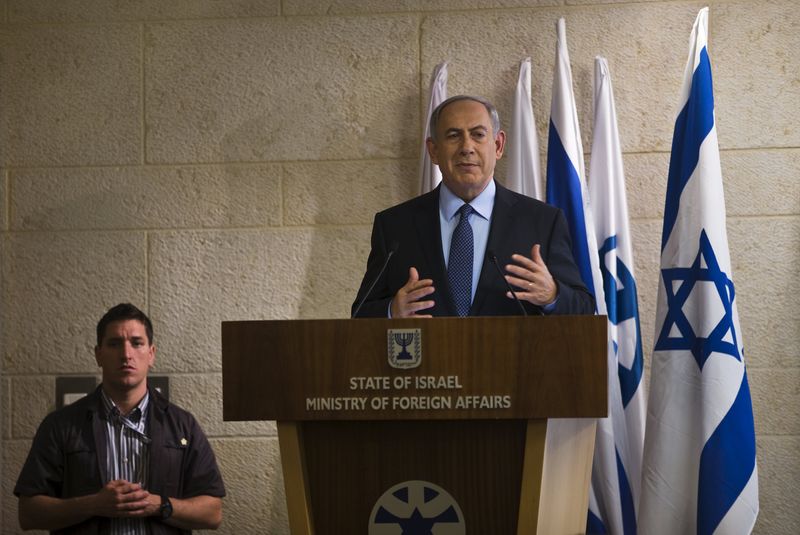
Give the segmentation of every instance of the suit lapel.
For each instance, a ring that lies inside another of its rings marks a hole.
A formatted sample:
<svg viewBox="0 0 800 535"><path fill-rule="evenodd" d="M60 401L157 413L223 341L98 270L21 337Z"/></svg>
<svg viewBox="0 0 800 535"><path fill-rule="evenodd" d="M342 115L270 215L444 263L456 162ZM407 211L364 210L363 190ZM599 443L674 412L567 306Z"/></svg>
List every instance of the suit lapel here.
<svg viewBox="0 0 800 535"><path fill-rule="evenodd" d="M94 393L95 399L96 405L90 406L90 415L92 426L92 431L99 472L101 480L101 485L105 485L109 477L107 463L107 452L108 448L107 443L106 423L104 418L100 418L101 414L107 418L101 397L100 388L103 388L98 386Z"/></svg>
<svg viewBox="0 0 800 535"><path fill-rule="evenodd" d="M441 240L441 232L439 212L439 194L441 186L437 186L432 195L427 196L424 201L417 208L414 218L415 229L417 233L417 241L421 246L425 262L431 271L427 274L420 274L422 278L429 277L434 281L436 289L435 295L436 304L432 313L436 315L451 315L455 314L445 266Z"/></svg>
<svg viewBox="0 0 800 535"><path fill-rule="evenodd" d="M155 493L163 492L163 474L165 469L162 465L164 442L164 407L161 399L151 389L150 394L150 407L148 411L148 428L147 433L151 440L150 447L150 467L149 482L151 491Z"/></svg>
<svg viewBox="0 0 800 535"><path fill-rule="evenodd" d="M470 311L470 315L480 315L484 301L489 292L497 291L498 286L503 287L504 285L497 270L492 264L488 254L491 250L499 258L505 258L508 238L514 230L513 225L514 218L512 214L513 208L517 201L508 190L496 183L495 199L487 244L485 257L482 264L481 272L476 291Z"/></svg>

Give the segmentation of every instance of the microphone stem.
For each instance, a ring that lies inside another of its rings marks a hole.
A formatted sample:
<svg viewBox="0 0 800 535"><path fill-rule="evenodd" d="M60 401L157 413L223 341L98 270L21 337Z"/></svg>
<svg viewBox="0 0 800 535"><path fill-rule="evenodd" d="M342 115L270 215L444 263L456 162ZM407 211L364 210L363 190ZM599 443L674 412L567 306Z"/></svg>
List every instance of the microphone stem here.
<svg viewBox="0 0 800 535"><path fill-rule="evenodd" d="M511 294L518 305L521 311L523 316L527 317L528 315L524 308L524 307L511 286L506 279L499 265L496 255L491 251L489 255L492 264L493 264L501 278L504 282L508 290Z"/></svg>
<svg viewBox="0 0 800 535"><path fill-rule="evenodd" d="M381 268L378 273L378 276L374 278L374 279L366 292L356 308L356 310L352 313L351 318L356 318L358 313L371 293L378 281L378 280L383 274L389 262L389 261L396 251L396 246L390 250Z"/></svg>

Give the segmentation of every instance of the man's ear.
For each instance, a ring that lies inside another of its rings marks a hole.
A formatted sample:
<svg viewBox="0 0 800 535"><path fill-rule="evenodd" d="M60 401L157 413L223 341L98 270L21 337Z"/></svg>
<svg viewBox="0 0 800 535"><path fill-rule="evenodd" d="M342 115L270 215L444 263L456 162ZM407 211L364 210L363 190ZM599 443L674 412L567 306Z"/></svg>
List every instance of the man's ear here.
<svg viewBox="0 0 800 535"><path fill-rule="evenodd" d="M150 352L149 367L153 366L155 362L156 351L156 347L153 343L150 346Z"/></svg>
<svg viewBox="0 0 800 535"><path fill-rule="evenodd" d="M98 367L101 367L99 356L100 346L95 346L94 351L96 362Z"/></svg>
<svg viewBox="0 0 800 535"><path fill-rule="evenodd" d="M430 156L432 163L438 165L438 160L436 156L436 145L434 141L430 136L426 140L426 146L429 157Z"/></svg>
<svg viewBox="0 0 800 535"><path fill-rule="evenodd" d="M495 138L496 158L499 159L503 156L506 139L506 136L504 130L500 130Z"/></svg>

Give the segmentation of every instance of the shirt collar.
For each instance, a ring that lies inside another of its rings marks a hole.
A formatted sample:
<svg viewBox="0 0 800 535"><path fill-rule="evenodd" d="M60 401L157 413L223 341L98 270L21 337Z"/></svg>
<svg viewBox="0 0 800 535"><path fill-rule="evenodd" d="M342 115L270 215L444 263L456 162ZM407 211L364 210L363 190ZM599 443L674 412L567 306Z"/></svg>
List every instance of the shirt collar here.
<svg viewBox="0 0 800 535"><path fill-rule="evenodd" d="M469 203L477 214L488 220L492 212L496 191L496 186L493 178L480 194ZM439 201L441 211L447 221L450 221L465 202L457 196L442 182L441 185Z"/></svg>
<svg viewBox="0 0 800 535"><path fill-rule="evenodd" d="M132 421L138 421L146 412L150 399L149 390L147 390L144 396L126 417ZM105 410L106 416L113 415L117 415L121 414L118 408L114 402L101 387L100 390L101 394L102 404Z"/></svg>

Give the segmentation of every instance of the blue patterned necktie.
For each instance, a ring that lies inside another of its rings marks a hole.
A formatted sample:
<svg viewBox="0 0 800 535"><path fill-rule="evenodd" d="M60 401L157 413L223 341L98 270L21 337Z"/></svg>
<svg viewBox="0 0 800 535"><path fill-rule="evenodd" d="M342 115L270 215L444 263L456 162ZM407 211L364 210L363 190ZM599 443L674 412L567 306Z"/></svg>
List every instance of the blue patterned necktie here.
<svg viewBox="0 0 800 535"><path fill-rule="evenodd" d="M452 235L447 269L448 279L454 302L458 316L464 316L468 315L471 304L472 278L474 252L473 231L468 219L474 211L470 204L465 204L459 209L460 219Z"/></svg>

